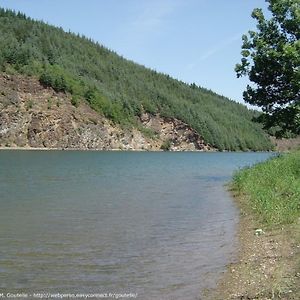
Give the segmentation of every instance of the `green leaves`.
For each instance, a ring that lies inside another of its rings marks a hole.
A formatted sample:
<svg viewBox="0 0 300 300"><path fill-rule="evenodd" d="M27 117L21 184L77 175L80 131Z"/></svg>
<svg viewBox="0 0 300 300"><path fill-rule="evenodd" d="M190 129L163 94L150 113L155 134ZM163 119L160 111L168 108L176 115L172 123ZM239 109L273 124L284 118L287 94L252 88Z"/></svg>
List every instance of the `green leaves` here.
<svg viewBox="0 0 300 300"><path fill-rule="evenodd" d="M235 69L237 77L246 76L254 83L254 86L248 86L244 94L245 101L253 105L260 106L267 115L260 118L266 128L273 126L281 126L279 132L283 133L287 130L292 130L295 134L300 134L300 127L298 121L298 117L297 108L299 104L300 92L300 0L266 0L269 4L269 9L272 14L271 20L266 20L261 9L254 9L252 15L257 21L257 32L249 31L248 35L243 35L242 54L241 63L236 65Z"/></svg>

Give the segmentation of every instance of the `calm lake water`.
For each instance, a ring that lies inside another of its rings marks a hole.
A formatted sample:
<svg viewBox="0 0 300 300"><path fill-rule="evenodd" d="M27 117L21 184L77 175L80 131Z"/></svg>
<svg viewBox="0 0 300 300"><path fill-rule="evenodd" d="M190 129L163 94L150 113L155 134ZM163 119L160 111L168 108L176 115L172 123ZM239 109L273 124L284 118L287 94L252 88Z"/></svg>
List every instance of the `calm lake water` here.
<svg viewBox="0 0 300 300"><path fill-rule="evenodd" d="M234 258L236 241L235 234L238 212L224 185L230 178L234 170L268 158L270 153L179 153L44 151L0 151L0 292L107 293L137 293L137 299L198 299L204 289L214 287L215 282L227 263Z"/></svg>

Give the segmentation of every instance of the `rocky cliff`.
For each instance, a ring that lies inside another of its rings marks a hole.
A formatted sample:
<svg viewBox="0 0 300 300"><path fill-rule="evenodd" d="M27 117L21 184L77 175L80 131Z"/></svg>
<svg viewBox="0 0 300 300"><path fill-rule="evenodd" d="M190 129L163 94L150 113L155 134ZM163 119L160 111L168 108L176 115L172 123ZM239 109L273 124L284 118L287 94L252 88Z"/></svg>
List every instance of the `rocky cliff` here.
<svg viewBox="0 0 300 300"><path fill-rule="evenodd" d="M201 136L194 130L180 120L161 117L157 115L143 114L137 122L139 129L134 128L126 129L114 124L92 109L82 101L76 108L71 102L71 97L63 93L58 93L50 88L45 88L34 78L30 78L17 75L11 75L1 74L0 79L0 147L13 147L36 148L120 150L159 150L163 148L169 150L177 151L190 150L206 151L215 150L210 145L206 144Z"/></svg>

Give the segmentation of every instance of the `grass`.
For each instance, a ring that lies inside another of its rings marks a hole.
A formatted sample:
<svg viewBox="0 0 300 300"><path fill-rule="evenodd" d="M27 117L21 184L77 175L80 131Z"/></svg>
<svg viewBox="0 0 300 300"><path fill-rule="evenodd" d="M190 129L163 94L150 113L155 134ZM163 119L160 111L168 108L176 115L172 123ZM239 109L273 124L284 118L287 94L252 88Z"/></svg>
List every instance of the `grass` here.
<svg viewBox="0 0 300 300"><path fill-rule="evenodd" d="M277 157L256 165L253 167L241 170L234 175L232 187L235 192L241 197L245 199L246 206L256 214L261 222L271 226L296 223L300 216L300 151L290 153L281 155Z"/></svg>
<svg viewBox="0 0 300 300"><path fill-rule="evenodd" d="M158 132L154 131L153 129L141 126L142 125L137 124L137 127L140 132L146 137L152 139L156 139L158 136Z"/></svg>
<svg viewBox="0 0 300 300"><path fill-rule="evenodd" d="M300 150L283 154L249 168L242 169L235 174L231 186L237 203L241 211L239 234L239 257L237 261L228 267L228 271L212 299L255 299L259 300L276 299L296 300L300 299ZM255 234L257 228L263 229L263 233L259 235Z"/></svg>

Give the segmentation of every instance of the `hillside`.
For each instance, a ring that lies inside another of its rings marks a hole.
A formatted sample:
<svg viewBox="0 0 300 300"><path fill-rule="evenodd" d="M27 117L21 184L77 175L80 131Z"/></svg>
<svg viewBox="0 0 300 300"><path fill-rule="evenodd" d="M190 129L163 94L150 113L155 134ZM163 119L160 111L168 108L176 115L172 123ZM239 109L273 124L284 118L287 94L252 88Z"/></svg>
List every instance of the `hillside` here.
<svg viewBox="0 0 300 300"><path fill-rule="evenodd" d="M111 126L116 126L124 132L140 131L141 135L152 140L158 137L162 143L174 145L174 138L172 134L161 139L160 128L147 127L146 118L172 122L180 122L197 133L200 139L204 139L207 145L223 150L267 150L271 148L272 144L258 124L254 124L251 120L256 113L249 110L244 106L193 84L189 85L171 78L171 77L146 68L125 59L89 39L79 36L31 19L22 14L0 9L0 68L3 73L30 78L34 83L36 79L43 85L45 91L50 87L73 105L69 110L76 110L88 106L98 113L97 118L105 119ZM1 99L6 99L4 94Z"/></svg>
<svg viewBox="0 0 300 300"><path fill-rule="evenodd" d="M196 151L194 150L207 151L214 150L210 145L206 144L201 136L194 130L186 124L179 120L155 116L145 113L141 115L139 130L135 128L125 128L112 122L94 110L84 101L75 107L72 103L71 95L56 91L51 88L44 88L37 79L26 77L22 75L0 75L0 147L44 148L55 149L87 149L110 150L149 150L154 151L162 149L177 151L187 150Z"/></svg>

